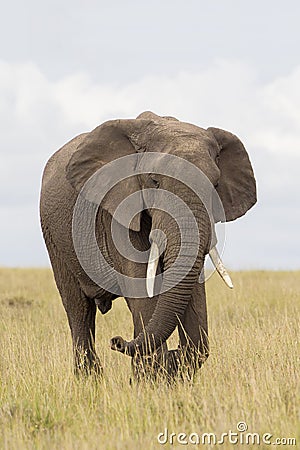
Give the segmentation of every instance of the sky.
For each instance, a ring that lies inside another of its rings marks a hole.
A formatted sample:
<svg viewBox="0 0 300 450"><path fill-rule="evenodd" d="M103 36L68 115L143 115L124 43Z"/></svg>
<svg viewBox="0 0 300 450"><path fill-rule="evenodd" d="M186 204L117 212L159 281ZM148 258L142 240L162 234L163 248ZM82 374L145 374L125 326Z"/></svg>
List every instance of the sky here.
<svg viewBox="0 0 300 450"><path fill-rule="evenodd" d="M257 180L258 202L246 215L225 227L226 243L223 258L225 264L231 269L300 269L300 213L299 204L300 182L300 3L296 0L277 1L239 0L206 1L200 0L104 1L100 0L64 1L11 0L1 9L0 24L0 266L49 266L49 261L40 230L38 208L41 177L44 165L51 154L76 135L90 130L110 118L134 118L145 109L161 115L170 115L205 128L212 126L228 130L239 136L249 153Z"/></svg>

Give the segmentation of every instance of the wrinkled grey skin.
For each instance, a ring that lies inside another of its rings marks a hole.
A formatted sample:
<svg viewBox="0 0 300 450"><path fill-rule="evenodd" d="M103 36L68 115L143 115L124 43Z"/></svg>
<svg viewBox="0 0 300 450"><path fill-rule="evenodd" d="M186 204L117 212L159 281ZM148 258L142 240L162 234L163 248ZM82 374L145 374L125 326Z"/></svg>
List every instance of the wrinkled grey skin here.
<svg viewBox="0 0 300 450"><path fill-rule="evenodd" d="M147 152L163 152L177 155L190 161L203 171L216 188L224 207L227 222L244 215L256 202L256 186L251 164L244 146L238 138L229 132L214 128L205 129L179 121L171 117L161 117L149 112L144 112L135 120L115 120L104 123L91 132L77 136L53 155L47 163L43 176L40 207L42 229L59 291L67 314L72 336L76 369L101 371L101 365L95 351L95 318L97 306L103 315L109 310L116 295L105 291L94 283L82 269L75 253L72 238L72 215L77 196L85 182L100 168L108 162L125 155ZM157 360L170 372L177 370L181 360L187 360L190 365L199 366L208 355L207 320L205 286L197 282L203 266L205 256L210 249L212 238L211 226L206 209L187 187L168 178L157 175L154 181L148 174L126 180L121 189L116 188L111 191L99 209L96 226L98 243L106 258L118 272L134 277L146 277L146 264L134 263L127 260L116 251L110 233L112 216L119 203L131 193L155 186L159 181L159 187L175 193L190 207L196 219L201 237L197 257L192 269L184 279L169 291L152 298L126 298L134 322L134 338L130 342L118 337L111 340L111 347L134 357L136 370L141 370L141 361L150 359L146 356L155 352ZM149 235L152 229L162 229L167 237L167 247L160 261L159 270L163 272L173 264L180 246L180 239L176 227L162 211L148 209L137 215L130 225L130 239L137 249L144 251L149 248ZM179 349L168 353L166 340L178 325L180 341ZM121 334L126 335L126 330L120 330ZM221 218L215 217L216 223ZM119 280L112 280L116 285Z"/></svg>

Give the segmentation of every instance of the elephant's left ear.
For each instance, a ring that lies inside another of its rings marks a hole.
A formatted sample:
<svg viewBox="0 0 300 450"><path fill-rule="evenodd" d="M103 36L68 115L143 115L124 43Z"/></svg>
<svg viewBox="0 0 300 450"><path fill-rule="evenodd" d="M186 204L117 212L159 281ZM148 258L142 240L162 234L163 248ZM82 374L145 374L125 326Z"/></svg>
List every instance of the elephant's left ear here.
<svg viewBox="0 0 300 450"><path fill-rule="evenodd" d="M231 221L245 214L257 201L256 190L256 182L250 160L244 146L237 136L227 131L212 127L207 130L216 140L220 149L218 164L220 171L220 179L216 189L222 202L226 217L226 221ZM222 217L215 217L216 222L220 221Z"/></svg>

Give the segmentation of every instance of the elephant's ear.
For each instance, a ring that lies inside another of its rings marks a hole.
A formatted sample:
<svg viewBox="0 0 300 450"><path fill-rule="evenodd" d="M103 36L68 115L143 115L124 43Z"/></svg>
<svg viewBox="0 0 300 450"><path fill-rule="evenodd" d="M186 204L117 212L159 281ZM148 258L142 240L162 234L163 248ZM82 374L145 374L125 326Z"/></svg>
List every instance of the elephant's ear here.
<svg viewBox="0 0 300 450"><path fill-rule="evenodd" d="M66 168L66 176L71 185L79 192L90 177L99 169L108 163L125 156L136 153L137 147L132 144L130 137L134 138L142 132L149 122L141 120L113 120L102 124L86 135L71 158ZM137 176L132 176L121 181L108 192L100 205L112 215L120 203L131 194L135 192L141 193L137 197L136 210L139 211L130 224L130 228L135 231L140 231L140 224L141 212L143 204L141 189ZM118 220L122 225L127 226L125 218L119 217ZM134 173L135 167L132 167L136 163L132 160L128 163L132 165L129 170ZM108 183L110 180L103 180L103 183ZM122 179L122 172L118 174Z"/></svg>
<svg viewBox="0 0 300 450"><path fill-rule="evenodd" d="M256 192L256 184L252 167L247 152L238 137L231 133L217 128L208 128L208 132L214 137L218 144L220 151L218 163L220 171L220 179L216 189L222 202L226 217L226 221L231 221L245 214L257 201ZM215 217L216 222L222 220L221 217Z"/></svg>

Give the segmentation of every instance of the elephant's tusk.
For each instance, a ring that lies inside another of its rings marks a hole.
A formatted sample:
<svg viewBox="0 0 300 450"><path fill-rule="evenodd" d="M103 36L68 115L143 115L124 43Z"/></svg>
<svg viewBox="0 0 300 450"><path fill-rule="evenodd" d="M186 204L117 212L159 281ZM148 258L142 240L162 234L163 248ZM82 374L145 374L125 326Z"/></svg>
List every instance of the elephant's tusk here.
<svg viewBox="0 0 300 450"><path fill-rule="evenodd" d="M154 295L154 286L155 278L159 260L159 249L156 243L153 241L151 245L151 247L149 259L147 268L147 272L146 287L148 295L151 299Z"/></svg>
<svg viewBox="0 0 300 450"><path fill-rule="evenodd" d="M210 251L209 254L212 262L218 272L228 287L232 289L233 288L233 284L231 279L220 257L216 248L217 247L213 247Z"/></svg>

